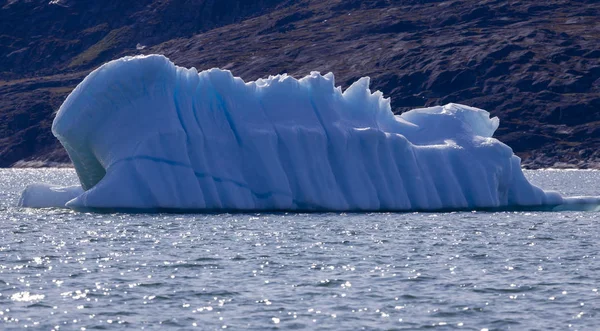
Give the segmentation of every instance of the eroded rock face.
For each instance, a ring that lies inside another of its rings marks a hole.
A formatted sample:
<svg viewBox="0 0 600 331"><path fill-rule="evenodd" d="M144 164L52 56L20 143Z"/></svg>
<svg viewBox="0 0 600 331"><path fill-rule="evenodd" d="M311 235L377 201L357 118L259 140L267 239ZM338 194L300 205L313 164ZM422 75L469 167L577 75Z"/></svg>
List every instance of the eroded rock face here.
<svg viewBox="0 0 600 331"><path fill-rule="evenodd" d="M581 167L595 166L600 160L598 149L600 126L600 22L600 4L593 0L570 1L566 0L505 2L439 1L294 1L278 0L244 1L239 0L105 1L101 4L74 0L56 1L7 1L0 12L0 166L9 166L20 160L68 161L66 156L49 131L53 114L73 87L91 70L106 61L123 55L157 53L165 54L179 65L201 69L222 66L249 81L279 71L302 77L313 70L334 72L344 87L361 76L371 76L374 88L391 97L393 111L402 112L415 107L458 102L486 109L502 121L496 137L510 145L527 166L534 167L569 164Z"/></svg>

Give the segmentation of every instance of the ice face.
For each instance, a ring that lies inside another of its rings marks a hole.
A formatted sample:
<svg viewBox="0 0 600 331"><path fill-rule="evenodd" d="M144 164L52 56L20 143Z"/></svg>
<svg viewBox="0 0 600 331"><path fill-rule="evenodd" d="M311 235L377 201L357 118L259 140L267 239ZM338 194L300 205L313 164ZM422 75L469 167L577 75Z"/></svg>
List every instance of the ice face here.
<svg viewBox="0 0 600 331"><path fill-rule="evenodd" d="M45 184L36 183L28 186L22 193L20 198L19 205L33 208L64 207L67 202L75 198L83 193L83 189L79 186L62 187Z"/></svg>
<svg viewBox="0 0 600 331"><path fill-rule="evenodd" d="M499 121L484 110L456 104L414 110L398 116L393 116L389 101L379 92L369 91L369 78L362 78L344 91L335 86L333 74L322 75L314 72L299 80L286 75L279 75L246 83L225 70L213 69L201 72L176 66L163 56L125 57L108 63L89 75L70 95L57 113L52 130L70 155L84 191L65 205L78 209L95 208L155 210L214 210L393 211L492 208L511 206L547 206L562 204L563 198L556 193L544 191L530 184L522 173L519 160L510 148L492 137Z"/></svg>

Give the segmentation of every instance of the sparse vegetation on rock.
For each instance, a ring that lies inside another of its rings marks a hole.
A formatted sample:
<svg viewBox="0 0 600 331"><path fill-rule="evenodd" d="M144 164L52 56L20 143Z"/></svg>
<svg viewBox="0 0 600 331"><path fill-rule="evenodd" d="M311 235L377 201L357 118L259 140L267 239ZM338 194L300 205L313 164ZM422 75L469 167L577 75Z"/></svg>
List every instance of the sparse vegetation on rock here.
<svg viewBox="0 0 600 331"><path fill-rule="evenodd" d="M496 137L511 146L528 167L570 166L583 167L600 167L600 19L600 3L594 0L505 1L349 0L310 1L272 0L146 0L93 2L72 0L58 1L7 1L0 11L0 166L10 166L21 160L64 162L69 160L49 131L53 115L72 88L97 66L109 60L126 55L157 53L165 54L178 65L203 69L214 67L225 68L247 80L283 72L302 77L311 71L334 72L338 83L344 87L361 76L371 76L372 86L392 98L393 111L400 112L417 107L456 102L486 109L502 120Z"/></svg>

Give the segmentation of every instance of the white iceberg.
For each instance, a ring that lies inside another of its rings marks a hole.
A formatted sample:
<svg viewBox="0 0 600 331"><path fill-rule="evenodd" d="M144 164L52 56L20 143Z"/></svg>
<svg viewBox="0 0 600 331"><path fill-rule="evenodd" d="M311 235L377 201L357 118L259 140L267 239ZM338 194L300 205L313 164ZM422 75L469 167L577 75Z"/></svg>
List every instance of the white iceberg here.
<svg viewBox="0 0 600 331"><path fill-rule="evenodd" d="M520 169L520 160L509 147L492 137L499 124L497 117L490 119L487 111L457 104L419 109L395 116L381 92L370 92L368 77L360 79L344 91L335 85L333 74L321 75L315 72L299 80L286 75L279 75L247 83L224 70L214 69L201 72L176 66L162 55L125 57L108 63L90 74L68 97L56 115L52 130L67 151L77 171L83 191L71 190L57 198L50 197L56 192L44 186L29 187L21 200L21 206L64 206L75 209L207 211L391 211L543 208L577 203L577 199L565 200L557 193L544 191L528 182ZM598 198L586 198L583 202L597 205Z"/></svg>

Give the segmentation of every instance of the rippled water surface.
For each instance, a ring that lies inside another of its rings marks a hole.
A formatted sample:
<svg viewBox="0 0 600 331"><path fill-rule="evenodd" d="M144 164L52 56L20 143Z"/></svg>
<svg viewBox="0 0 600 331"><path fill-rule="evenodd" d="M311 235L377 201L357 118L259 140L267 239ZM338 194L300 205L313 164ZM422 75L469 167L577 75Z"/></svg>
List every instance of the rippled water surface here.
<svg viewBox="0 0 600 331"><path fill-rule="evenodd" d="M77 330L134 328L139 329L338 329L392 329L481 330L568 329L593 330L600 326L600 228L597 213L573 212L460 213L272 214L174 215L87 214L55 209L36 210L16 207L20 191L30 182L73 184L77 180L71 170L0 170L0 329L23 328ZM571 195L600 195L600 171L537 171L526 173L535 184Z"/></svg>

